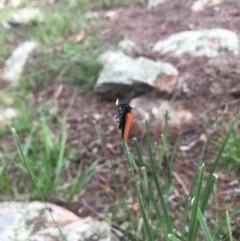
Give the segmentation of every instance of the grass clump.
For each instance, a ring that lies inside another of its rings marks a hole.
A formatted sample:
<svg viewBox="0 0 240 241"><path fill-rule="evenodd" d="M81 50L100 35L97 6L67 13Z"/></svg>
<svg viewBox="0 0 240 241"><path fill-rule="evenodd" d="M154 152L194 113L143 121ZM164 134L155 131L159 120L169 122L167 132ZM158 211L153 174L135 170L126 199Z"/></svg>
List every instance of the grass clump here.
<svg viewBox="0 0 240 241"><path fill-rule="evenodd" d="M99 72L101 66L96 57L98 53L97 35L92 30L86 22L84 18L84 8L79 5L71 3L67 1L62 1L51 5L41 4L45 22L40 24L25 26L17 25L18 31L8 30L6 34L0 35L0 42L2 46L7 46L11 42L11 49L19 44L19 38L22 42L31 40L39 42L39 48L29 59L19 85L17 94L13 93L13 99L11 105L18 108L20 115L12 124L20 135L21 145L18 142L18 148L22 150L21 157L16 156L15 159L11 156L13 152L8 146L1 148L1 178L2 186L1 190L5 193L16 196L23 194L28 194L32 198L39 198L41 194L37 191L32 191L33 186L29 180L29 170L31 170L37 181L37 184L43 196L55 200L60 197L64 197L67 201L71 201L76 193L81 190L94 174L97 168L96 163L89 167L89 169L84 171L82 165L74 164L73 160L76 158L76 149L66 145L67 137L66 122L63 120L53 124L51 118L47 118L48 114L39 114L35 119L30 112L30 106L23 101L21 95L27 96L30 91L50 85L55 81L79 85L83 86L85 93L91 93ZM9 55L8 48L3 48L0 51L0 63ZM0 127L0 137L9 136L8 128ZM72 176L68 170L74 166L76 165L76 175ZM76 41L76 37L80 32L84 33L82 39ZM22 158L28 163L29 169L22 163ZM102 22L98 21L97 28ZM26 143L21 143L23 139ZM15 177L12 172L16 173Z"/></svg>
<svg viewBox="0 0 240 241"><path fill-rule="evenodd" d="M144 161L140 149L136 140L134 142L137 155L136 160L130 151L126 142L123 143L127 154L131 170L130 175L133 180L133 188L140 207L141 218L135 221L136 225L132 225L134 232L135 240L147 240L151 241L156 240L187 241L192 241L203 240L203 236L207 241L220 240L238 240L232 235L232 231L235 227L231 225L229 214L224 221L219 219L219 214L213 215L216 219L213 224L209 224L205 216L211 195L214 191L215 184L218 176L215 173L229 138L237 121L238 117L233 122L222 144L209 172L205 172L205 165L203 161L206 144L205 144L194 176L188 198L186 199L185 208L179 206L179 210L173 210L171 207L171 197L172 181L174 166L172 162L173 158L172 156L166 160L167 153L169 153L167 146L167 115L165 130L162 136L162 142L160 160L152 147L147 122L146 125L146 144L148 151L148 158ZM176 215L181 221L181 227L175 224ZM176 148L172 148L172 155L176 154ZM237 213L236 210L230 214L232 218ZM163 165L164 157L168 165ZM224 231L225 235L218 235Z"/></svg>
<svg viewBox="0 0 240 241"><path fill-rule="evenodd" d="M20 152L20 159L18 155L10 162L3 156L1 159L2 164L1 177L2 186L6 187L7 194L12 193L19 195L27 194L31 198L56 201L60 199L68 203L74 198L75 194L79 194L97 170L97 163L92 164L88 169L83 171L82 165L76 165L72 162L76 157L73 151L66 147L67 133L65 121L61 121L57 127L58 131L52 131L47 123L47 119L43 116L41 116L39 122L32 126L29 135L23 139L25 139L25 143L21 144L15 129L12 130L17 146ZM74 174L68 170L75 165L76 172ZM30 180L30 176L34 180L33 184ZM16 175L12 176L12 171L14 170L15 174Z"/></svg>
<svg viewBox="0 0 240 241"><path fill-rule="evenodd" d="M121 211L127 213L127 218L121 226L123 229L132 230L129 234L130 240L143 241L163 240L180 241L192 241L203 240L212 241L216 240L221 241L237 241L237 237L234 236L234 232L238 227L231 224L231 220L236 214L239 208L239 204L230 212L226 211L226 218L221 220L219 215L211 214L214 220L211 224L206 216L208 206L211 196L214 191L217 178L216 171L227 144L238 118L238 116L234 121L229 130L210 169L206 171L205 163L203 162L205 150L207 143L204 144L203 150L196 165L195 175L192 181L188 196L185 202L176 210L171 205L173 184L174 160L177 150L178 143L180 138L178 138L174 146L169 151L168 140L168 117L166 114L166 123L165 128L161 137L161 143L160 150L153 148L149 132L148 124L146 121L146 144L148 156L144 158L137 139L132 142L136 152L135 158L126 142L123 143L129 162L129 172L132 185L133 203L139 205L134 205L134 209L139 211L133 211L133 204L129 210L129 205L123 199L122 195L120 200ZM94 172L94 168L83 174L80 166L75 177L68 177L64 176L64 171L69 163L68 156L64 154L66 146L66 127L64 122L60 123L60 132L57 136L53 134L47 124L46 118L42 116L39 125L33 128L27 142L22 146L14 129L13 134L20 152L21 161L17 161L17 167L19 172L24 183L29 179L29 172L35 186L34 195L44 200L48 197L58 198L65 197L70 201L76 192L83 187L92 176ZM6 175L2 177L7 188L9 184L9 180ZM99 129L95 126L99 138L104 152L104 144L99 136ZM28 193L32 190L32 186L26 187ZM176 224L176 219L181 220L181 225ZM123 195L118 185L118 194ZM112 182L117 185L116 179Z"/></svg>
<svg viewBox="0 0 240 241"><path fill-rule="evenodd" d="M44 22L35 25L23 26L19 25L17 31L13 31L13 27L0 34L0 45L8 47L0 49L0 64L6 60L14 49L19 43L19 38L22 41L35 41L39 43L39 47L28 61L25 67L25 71L20 82L20 86L25 92L29 92L39 86L57 81L67 83L71 83L83 86L87 91L87 93L91 92L95 83L101 67L97 57L103 50L105 44L96 33L97 29L101 28L104 21L99 17L93 20L85 20L85 13L89 7L90 3L86 3L86 8L84 4L65 1L51 5L45 4L40 6L44 16Z"/></svg>
<svg viewBox="0 0 240 241"><path fill-rule="evenodd" d="M29 61L27 72L20 84L25 88L29 90L36 88L37 85L54 81L74 84L83 86L86 89L87 93L91 92L96 81L101 67L100 63L96 57L100 52L99 47L101 41L92 28L97 28L101 27L102 22L99 18L96 23L87 23L84 17L84 8L80 5L63 4L58 3L54 8L52 6L46 7L44 12L46 19L44 24L40 24L29 30L28 34L30 39L41 43L41 52L37 59L31 59L34 61ZM90 26L92 24L95 26Z"/></svg>
<svg viewBox="0 0 240 241"><path fill-rule="evenodd" d="M86 90L86 93L91 93L98 76L101 66L100 62L96 58L91 55L90 51L82 46L72 45L66 43L60 51L43 52L37 61L33 62L29 65L25 76L21 80L21 88L24 92L28 92L35 89L40 86L47 86L52 82L56 82L76 85L81 86ZM40 69L36 69L40 67L41 65Z"/></svg>
<svg viewBox="0 0 240 241"><path fill-rule="evenodd" d="M71 34L78 32L84 28L85 26L84 16L82 10L79 8L72 7L70 4L57 4L53 6L44 6L44 13L45 19L44 23L38 25L30 29L28 33L29 39L39 42L47 46L53 46L57 44L59 46L64 43L68 39Z"/></svg>

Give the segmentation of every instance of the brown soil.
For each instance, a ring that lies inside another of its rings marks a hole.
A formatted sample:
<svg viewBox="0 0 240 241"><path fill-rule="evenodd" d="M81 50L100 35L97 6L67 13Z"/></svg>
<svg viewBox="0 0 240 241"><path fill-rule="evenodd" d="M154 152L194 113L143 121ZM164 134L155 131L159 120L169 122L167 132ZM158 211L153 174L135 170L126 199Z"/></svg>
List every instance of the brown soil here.
<svg viewBox="0 0 240 241"><path fill-rule="evenodd" d="M150 49L156 41L179 31L192 29L221 27L234 31L240 36L240 5L234 0L225 2L215 7L211 7L200 13L193 13L190 9L190 1L172 0L151 10L139 5L134 5L127 8L121 8L116 22L112 23L110 27L99 30L104 39L114 45L125 37L136 42L140 50L138 55L143 55L155 59L167 60L175 65L186 83L189 91L177 93L176 98L196 114L196 122L189 126L185 126L182 130L171 128L170 133L170 146L181 131L183 136L180 145L187 145L197 139L197 144L187 152L180 153L175 160L173 194L174 198L170 205L173 210L180 208L186 200L189 188L200 154L203 142L199 141L201 136L219 138L220 132L225 133L237 111L240 103L240 99L232 97L229 93L233 88L237 88L240 74L239 67L240 63L237 58L227 57L222 59L208 60L204 58L193 58L186 56L179 60L165 56L159 56L151 53ZM127 157L125 153L117 131L117 124L114 119L116 112L115 103L105 101L95 96L87 97L82 89L58 83L43 89L39 89L33 93L33 104L38 105L49 102L57 109L58 114L63 115L69 106L71 106L67 120L68 126L68 143L77 146L79 151L79 159L73 165L73 169L79 162L83 162L86 168L93 162L98 160L102 167L87 187L83 194L76 197L70 208L81 216L86 216L90 215L102 219L109 212L116 210L120 212L118 208L119 200L113 185L109 166L112 166L113 172L117 175L119 183L123 188L127 200L130 193ZM211 207L222 212L226 209L231 209L240 199L239 185L237 181L240 174L236 172L228 173L220 168L217 185L218 199L213 198ZM210 146L207 150L204 160L208 167L217 151ZM145 137L139 134L135 128L134 134L139 141L144 153L146 153ZM104 152L101 148L101 144L97 138L94 126L94 120L99 128L104 146ZM159 143L160 130L157 134L150 122L150 127L153 141ZM129 144L131 149L134 150L133 145L130 139ZM214 87L219 88L219 92L213 91ZM74 94L75 98L73 104L70 103ZM116 220L117 226L122 220ZM125 217L119 213L119 217ZM171 102L175 100L170 97ZM64 204L60 199L59 203Z"/></svg>

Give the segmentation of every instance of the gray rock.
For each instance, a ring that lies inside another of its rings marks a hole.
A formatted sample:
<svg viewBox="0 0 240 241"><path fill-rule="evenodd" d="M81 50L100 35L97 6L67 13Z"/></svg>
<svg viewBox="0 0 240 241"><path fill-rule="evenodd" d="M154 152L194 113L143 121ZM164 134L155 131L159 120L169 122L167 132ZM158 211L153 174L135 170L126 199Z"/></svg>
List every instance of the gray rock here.
<svg viewBox="0 0 240 241"><path fill-rule="evenodd" d="M193 56L206 56L210 58L216 57L222 53L230 53L234 55L239 55L239 40L237 34L229 30L218 28L214 29L208 29L187 31L181 32L174 34L163 40L161 40L154 45L153 50L154 52L158 52L162 54L170 54L176 56L180 56L184 54L189 54Z"/></svg>
<svg viewBox="0 0 240 241"><path fill-rule="evenodd" d="M17 7L21 6L29 2L29 0L1 0L0 3L0 9L10 8Z"/></svg>
<svg viewBox="0 0 240 241"><path fill-rule="evenodd" d="M104 241L117 240L116 237L111 234L111 230L109 226L103 222L95 221L91 218L86 218L82 219L71 212L65 209L49 203L48 202L46 207L42 202L34 201L36 202L4 202L0 203L0 241L24 241L28 240L33 241L58 241L62 240L58 230L55 226L49 213L50 209L54 218L62 232L65 236L66 240L77 241L91 240Z"/></svg>
<svg viewBox="0 0 240 241"><path fill-rule="evenodd" d="M12 25L8 23L8 22L4 20L5 21L1 21L0 24L0 31L4 30L8 30L11 29Z"/></svg>
<svg viewBox="0 0 240 241"><path fill-rule="evenodd" d="M62 228L62 231L66 238L66 240L77 241L91 240L102 241L110 241L111 239L111 232L110 227L106 224L99 222L95 221L91 218L85 218L67 225ZM31 236L31 241L55 241L59 239L59 232L60 231L55 228L47 228L45 229L40 231Z"/></svg>
<svg viewBox="0 0 240 241"><path fill-rule="evenodd" d="M151 124L153 125L159 130L164 126L165 116L166 112L168 112L168 116L169 118L168 123L170 127L180 128L184 125L193 122L194 118L195 118L193 113L182 105L176 102L175 103L159 99L154 99L143 97L137 97L139 98L134 98L130 103L131 106L134 110L135 119L142 122L143 123L145 119L147 120L151 120Z"/></svg>
<svg viewBox="0 0 240 241"><path fill-rule="evenodd" d="M221 0L196 0L198 1L194 1L191 7L191 10L194 12L199 12L203 11L208 7L210 7L218 5L223 1Z"/></svg>
<svg viewBox="0 0 240 241"><path fill-rule="evenodd" d="M148 3L148 9L154 8L155 7L167 1L168 0L149 0Z"/></svg>
<svg viewBox="0 0 240 241"><path fill-rule="evenodd" d="M149 91L154 89L158 91L162 91L170 93L173 91L176 84L177 83L178 73L177 69L169 63L162 62L158 61L154 61L146 58L140 57L135 59L130 57L126 55L121 52L114 52L108 51L101 56L101 60L103 63L103 68L98 78L95 88L95 93L101 94L105 97L110 99L114 99L118 97L126 96L130 92L134 91L137 93L145 93Z"/></svg>
<svg viewBox="0 0 240 241"><path fill-rule="evenodd" d="M137 43L135 43L132 41L128 39L127 39L120 41L118 44L118 48L126 54L128 55L132 55L138 52L138 48L136 44Z"/></svg>
<svg viewBox="0 0 240 241"><path fill-rule="evenodd" d="M27 7L18 10L10 15L8 19L6 20L10 23L16 25L23 25L36 24L44 22L44 17L42 12L40 9L31 7Z"/></svg>
<svg viewBox="0 0 240 241"><path fill-rule="evenodd" d="M165 117L166 111L168 114L168 125L170 133L179 133L184 130L186 126L193 126L196 120L196 116L180 101L175 101L175 102L158 99L153 97L145 96L142 96L135 98L130 101L130 105L133 109L134 113L134 117L133 122L131 129L130 135L130 139L134 138L141 139L146 135L146 131L144 122L148 119L150 132L155 136L156 133L160 133L164 130L165 122Z"/></svg>
<svg viewBox="0 0 240 241"><path fill-rule="evenodd" d="M10 107L6 108L0 108L0 126L4 126L8 125L11 121L12 120L18 117L19 115L19 111L17 109Z"/></svg>
<svg viewBox="0 0 240 241"><path fill-rule="evenodd" d="M28 41L19 45L14 51L8 60L6 61L3 75L3 79L16 85L21 76L24 68L24 66L29 56L33 51L37 46L38 48L38 43L30 41Z"/></svg>

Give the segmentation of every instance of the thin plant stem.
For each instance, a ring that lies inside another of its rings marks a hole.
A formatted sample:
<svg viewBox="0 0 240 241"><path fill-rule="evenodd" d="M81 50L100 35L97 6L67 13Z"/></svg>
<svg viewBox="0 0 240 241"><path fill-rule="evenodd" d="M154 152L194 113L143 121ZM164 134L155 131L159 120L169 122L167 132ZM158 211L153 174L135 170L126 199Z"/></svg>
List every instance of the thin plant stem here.
<svg viewBox="0 0 240 241"><path fill-rule="evenodd" d="M33 173L29 164L25 158L21 144L16 131L15 128L11 128L12 134L13 136L17 146L20 153L21 158L23 162L24 162L26 166L30 176L31 176L32 181L37 191L38 192L41 199L44 204L46 209L48 210L48 207L45 200L43 195L37 183L37 181ZM63 233L58 224L54 218L51 212L49 210L49 214L56 228L57 228L62 239L62 240L67 241L66 237Z"/></svg>

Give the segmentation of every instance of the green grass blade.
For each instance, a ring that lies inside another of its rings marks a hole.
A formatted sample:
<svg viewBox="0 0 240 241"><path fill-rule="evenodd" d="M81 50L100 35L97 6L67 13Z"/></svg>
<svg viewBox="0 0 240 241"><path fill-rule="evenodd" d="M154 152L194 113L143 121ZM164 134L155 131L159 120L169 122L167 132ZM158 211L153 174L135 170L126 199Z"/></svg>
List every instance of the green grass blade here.
<svg viewBox="0 0 240 241"><path fill-rule="evenodd" d="M162 137L164 146L164 151L167 151L168 135L168 122L169 118L168 111L165 112L164 121L165 119L164 123L164 127L163 138Z"/></svg>
<svg viewBox="0 0 240 241"><path fill-rule="evenodd" d="M145 167L141 167L141 171L145 182L146 186L149 187L149 182L147 174L146 169Z"/></svg>
<svg viewBox="0 0 240 241"><path fill-rule="evenodd" d="M54 194L55 198L57 197L57 193L58 193L57 189L59 185L59 183L61 176L61 171L64 165L64 155L66 143L67 137L66 125L65 120L62 124L61 129L60 141L59 146L59 153L57 161L57 164L55 172L55 178L53 188L54 186Z"/></svg>
<svg viewBox="0 0 240 241"><path fill-rule="evenodd" d="M169 211L167 205L165 201L165 199L160 186L157 175L155 174L157 173L153 173L153 178L157 189L159 200L160 198L160 202L163 210L163 214L164 216L165 222L168 228L168 233L170 233L171 232L173 228L172 221L170 217Z"/></svg>
<svg viewBox="0 0 240 241"><path fill-rule="evenodd" d="M239 119L240 115L240 111L239 111L231 124L229 129L224 139L223 144L222 144L215 160L212 167L210 174L210 176L214 173L216 168L218 165L222 155L225 147L227 143L229 138L233 131Z"/></svg>
<svg viewBox="0 0 240 241"><path fill-rule="evenodd" d="M213 238L211 234L204 218L200 208L198 206L198 210L197 213L198 219L202 228L204 235L206 239L206 241L213 241Z"/></svg>
<svg viewBox="0 0 240 241"><path fill-rule="evenodd" d="M172 149L170 158L167 162L167 175L165 185L165 187L167 191L168 194L172 186L172 180L173 166L174 166L173 164L174 158L176 154L177 148L179 144L181 136L182 135L178 135L178 136L174 144L173 149Z"/></svg>
<svg viewBox="0 0 240 241"><path fill-rule="evenodd" d="M146 136L146 141L148 152L149 157L150 161L153 161L155 159L153 155L151 144L150 135L149 129L148 122L149 121L145 120L145 124Z"/></svg>
<svg viewBox="0 0 240 241"><path fill-rule="evenodd" d="M138 201L139 199L140 208L143 220L144 227L149 241L153 241L154 240L153 236L153 232L150 225L149 220L147 216L147 211L146 213L147 208L144 203L144 197L141 193L139 187L138 188L136 177L134 171L137 171L138 169L135 161L132 154L129 149L127 142L124 142L124 147L127 152L127 154L130 165L132 176L134 180L135 192L136 190ZM147 179L146 182L148 182Z"/></svg>
<svg viewBox="0 0 240 241"><path fill-rule="evenodd" d="M201 211L204 215L204 213L207 207L208 202L210 198L210 196L213 190L213 188L216 182L217 176L217 175L213 173L209 178L205 188L204 189L202 197L201 207Z"/></svg>
<svg viewBox="0 0 240 241"><path fill-rule="evenodd" d="M129 148L126 141L123 142L123 143L125 151L127 152L128 159L132 168L137 171L138 169L138 168L135 161L133 156L129 149Z"/></svg>
<svg viewBox="0 0 240 241"><path fill-rule="evenodd" d="M149 241L154 241L153 234L151 233L153 233L151 229L151 226L147 217L145 210L145 208L142 196L137 185L138 184L134 184L136 185L136 189L139 202L140 205L140 209L142 214L145 230Z"/></svg>
<svg viewBox="0 0 240 241"><path fill-rule="evenodd" d="M43 149L42 147L43 157L44 157L42 161L43 168L41 168L41 172L42 172L41 176L43 176L46 183L46 186L44 187L50 187L52 183L51 182L51 155L53 148L53 144L51 138L49 134L49 130L47 125L45 117L42 114L41 119L41 127L42 141Z"/></svg>
<svg viewBox="0 0 240 241"><path fill-rule="evenodd" d="M181 139L181 135L180 133L177 137L177 138L174 144L173 148L171 152L170 162L172 163L176 154L177 150L177 148L179 145Z"/></svg>
<svg viewBox="0 0 240 241"><path fill-rule="evenodd" d="M15 128L11 128L12 134L16 143L18 149L20 153L20 156L25 165L26 165L28 172L29 173L33 183L37 190L42 200L44 200L44 198L41 192L39 187L38 187L36 178L35 177L27 160L26 159L24 154L23 151L21 144L16 131Z"/></svg>
<svg viewBox="0 0 240 241"><path fill-rule="evenodd" d="M116 173L115 165L113 164L111 160L107 160L107 162L110 172L111 179L113 183L114 189L115 193L116 191L116 196L118 197L119 201L119 210L124 210L127 217L129 217L129 219L124 221L121 225L121 228L126 232L126 236L130 239L128 240L136 240L132 238L132 236L136 236L138 235L132 231L138 230L138 223L136 223L136 218L134 214L133 216L132 209L133 208L129 208L129 205L125 198L125 194L118 176ZM112 217L111 215L111 220L113 220L119 218L118 213L119 212L114 212ZM110 197L112 198L112 202L115 202L114 197ZM131 186L131 189L135 187ZM128 167L128 171L129 173L129 169Z"/></svg>
<svg viewBox="0 0 240 241"><path fill-rule="evenodd" d="M204 142L204 144L202 148L200 156L198 160L197 167L194 172L194 177L190 187L188 198L186 202L186 203L183 214L182 219L182 228L181 226L182 233L185 237L187 230L185 228L186 222L187 224L188 214L190 209L191 203L191 198L194 194L194 190L197 179L198 174L200 165L201 165L206 149L207 145L207 142Z"/></svg>
<svg viewBox="0 0 240 241"><path fill-rule="evenodd" d="M153 180L157 189L158 196L160 200L161 205L163 212L165 222L166 227L167 225L168 233L171 233L173 228L172 220L171 220L168 208L165 200L164 195L162 191L159 183L159 179L155 166L155 159L152 150L148 124L146 120L145 122L146 134L146 138L148 149L150 165L151 165L152 173Z"/></svg>
<svg viewBox="0 0 240 241"><path fill-rule="evenodd" d="M46 203L43 195L37 183L37 181L32 171L28 162L25 158L21 144L16 131L15 128L11 128L12 134L16 143L18 149L22 160L25 164L26 166L32 181L40 197L46 208L47 210L48 208L48 207ZM57 228L62 240L67 241L66 237L63 233L53 216L51 212L49 212L49 214L56 228Z"/></svg>
<svg viewBox="0 0 240 241"><path fill-rule="evenodd" d="M144 166L144 163L141 152L138 142L136 138L133 139L134 146L136 151L140 166Z"/></svg>
<svg viewBox="0 0 240 241"><path fill-rule="evenodd" d="M68 205L72 200L77 191L83 189L84 186L87 185L87 184L94 175L96 173L97 165L98 165L95 161L89 168L86 172L87 173L83 173L82 163L81 166L80 164L77 173L77 174L72 182L71 186L68 193Z"/></svg>
<svg viewBox="0 0 240 241"><path fill-rule="evenodd" d="M153 234L152 229L151 231L151 226L148 219L146 212L146 209L144 204L142 195L137 184L137 181L134 172L134 170L137 170L137 167L134 159L131 152L130 151L128 147L127 142L124 141L123 143L124 145L125 150L126 150L132 173L132 177L134 178L134 184L138 199L139 200L140 208L143 220L145 230L149 241L154 241Z"/></svg>
<svg viewBox="0 0 240 241"><path fill-rule="evenodd" d="M233 241L232 230L231 225L230 216L228 211L226 211L226 216L227 226L229 238L229 241Z"/></svg>
<svg viewBox="0 0 240 241"><path fill-rule="evenodd" d="M42 131L41 131L44 148L43 147L44 152L43 150L44 157L44 161L46 160L47 162L50 158L50 151L51 153L50 149L52 145L52 143L50 141L48 128L46 122L45 118L42 114L40 122L41 120ZM49 168L48 169L50 175L50 163L48 164Z"/></svg>
<svg viewBox="0 0 240 241"><path fill-rule="evenodd" d="M173 234L169 234L168 237L171 241L182 241L182 240L178 238L174 235Z"/></svg>
<svg viewBox="0 0 240 241"><path fill-rule="evenodd" d="M188 237L188 241L192 241L197 240L193 238L197 236L196 230L197 224L197 212L200 200L201 189L202 187L203 178L204 168L204 164L202 164L199 169L198 176L195 193L193 203L191 217L190 221L190 225Z"/></svg>
<svg viewBox="0 0 240 241"><path fill-rule="evenodd" d="M201 202L200 206L201 214L205 214L204 213L207 207L208 202L210 198L210 196L213 190L214 186L216 182L217 176L214 174L210 176L209 181L209 183L208 181L204 190L201 198ZM194 241L197 237L197 235L199 231L199 223L197 223L196 226L195 231L195 235L193 239Z"/></svg>
<svg viewBox="0 0 240 241"><path fill-rule="evenodd" d="M149 179L146 172L146 168L144 167L142 167L141 170L147 187L148 193L148 195L150 199L154 209L156 213L157 220L160 228L162 229L163 235L166 239L168 236L168 228L166 227L165 220L161 212L158 204L154 197L154 195L151 184L151 180L149 180Z"/></svg>

